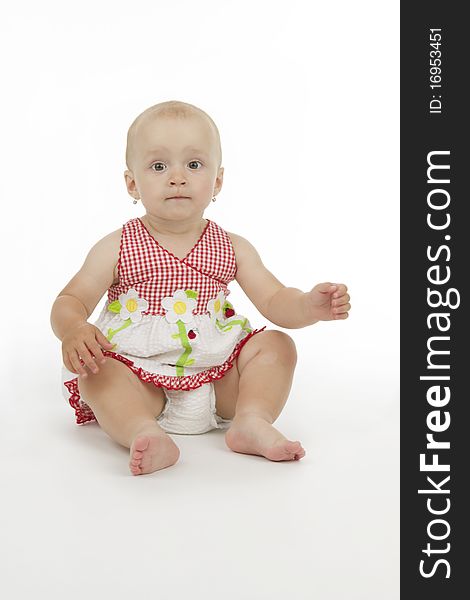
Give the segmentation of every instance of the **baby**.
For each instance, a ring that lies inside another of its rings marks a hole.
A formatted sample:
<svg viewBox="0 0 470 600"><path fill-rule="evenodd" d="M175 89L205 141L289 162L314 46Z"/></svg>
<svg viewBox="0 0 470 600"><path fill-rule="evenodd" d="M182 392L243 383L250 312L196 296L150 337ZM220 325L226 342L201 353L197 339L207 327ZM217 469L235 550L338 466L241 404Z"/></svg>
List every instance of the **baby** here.
<svg viewBox="0 0 470 600"><path fill-rule="evenodd" d="M253 330L247 318L238 313L228 299L228 284L235 279L259 311L272 323L284 328L301 328L321 320L346 320L351 299L344 284L320 283L307 293L285 286L264 266L255 248L244 237L225 231L213 221L204 218L204 211L222 189L224 171L218 130L212 119L195 105L170 100L148 108L134 120L128 132L124 179L133 203L142 202L146 214L133 219L94 244L83 265L56 298L51 311L52 330L62 342L64 392L80 424L96 420L112 439L130 449L130 472L135 475L145 474L174 465L179 457L179 448L168 434L200 434L215 428L225 429L226 446L236 452L263 456L272 461L300 460L306 453L299 441L289 441L273 425L287 400L296 362L296 351L292 338L278 330ZM107 301L95 325L86 321L107 291Z"/></svg>

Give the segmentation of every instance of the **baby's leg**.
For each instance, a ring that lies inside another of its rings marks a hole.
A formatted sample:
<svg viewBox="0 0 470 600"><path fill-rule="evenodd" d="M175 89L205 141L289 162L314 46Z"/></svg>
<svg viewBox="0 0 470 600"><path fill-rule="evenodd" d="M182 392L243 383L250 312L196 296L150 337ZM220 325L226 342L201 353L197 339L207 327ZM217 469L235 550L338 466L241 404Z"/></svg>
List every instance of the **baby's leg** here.
<svg viewBox="0 0 470 600"><path fill-rule="evenodd" d="M179 459L179 449L170 437L158 425L155 419L162 411L165 403L163 391L152 384L143 383L127 366L117 360L108 357L105 363L99 365L99 371L95 374L88 370L86 377L79 376L79 386L81 397L92 409L101 427L113 440L130 449L130 470L134 475L145 474L173 465Z"/></svg>
<svg viewBox="0 0 470 600"><path fill-rule="evenodd" d="M253 336L242 349L234 367L220 380L215 382L216 410L221 417L234 420L226 435L226 442L229 448L237 452L260 455L274 461L299 460L306 454L299 441L288 441L272 424L280 414L289 394L296 362L296 352L294 344L290 337L279 331L266 331Z"/></svg>

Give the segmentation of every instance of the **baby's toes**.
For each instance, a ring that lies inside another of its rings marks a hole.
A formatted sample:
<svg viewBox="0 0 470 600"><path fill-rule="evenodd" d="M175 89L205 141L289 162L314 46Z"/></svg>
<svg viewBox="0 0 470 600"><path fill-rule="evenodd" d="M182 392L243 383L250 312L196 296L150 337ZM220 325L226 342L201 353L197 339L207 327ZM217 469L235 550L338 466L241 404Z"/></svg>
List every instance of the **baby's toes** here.
<svg viewBox="0 0 470 600"><path fill-rule="evenodd" d="M131 472L134 474L140 474L142 471L141 459L139 459L133 458L129 463L129 467Z"/></svg>
<svg viewBox="0 0 470 600"><path fill-rule="evenodd" d="M300 442L293 442L283 439L276 444L267 451L265 455L268 459L276 461L290 461L295 460L296 455L300 455L302 450Z"/></svg>
<svg viewBox="0 0 470 600"><path fill-rule="evenodd" d="M129 467L131 471L134 475L141 474L142 472L142 463L143 453L142 451L134 450L132 453L131 458L129 463Z"/></svg>
<svg viewBox="0 0 470 600"><path fill-rule="evenodd" d="M297 442L292 442L288 441L285 446L284 449L287 454L293 459L302 452L303 449L300 443L301 442L295 441Z"/></svg>
<svg viewBox="0 0 470 600"><path fill-rule="evenodd" d="M283 448L284 456L283 460L299 460L305 456L305 451L301 446L300 442L292 442L288 441Z"/></svg>

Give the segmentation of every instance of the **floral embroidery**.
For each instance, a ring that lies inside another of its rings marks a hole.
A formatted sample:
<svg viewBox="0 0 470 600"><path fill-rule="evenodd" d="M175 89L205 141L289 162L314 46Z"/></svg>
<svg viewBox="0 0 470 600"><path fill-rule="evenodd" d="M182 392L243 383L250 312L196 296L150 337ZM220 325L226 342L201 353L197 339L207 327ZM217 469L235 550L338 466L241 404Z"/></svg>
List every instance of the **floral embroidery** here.
<svg viewBox="0 0 470 600"><path fill-rule="evenodd" d="M224 318L223 309L226 300L223 292L219 292L215 299L208 300L207 306L207 310L209 311L211 318L215 320L219 319L219 320Z"/></svg>
<svg viewBox="0 0 470 600"><path fill-rule="evenodd" d="M219 331L224 332L230 331L235 325L240 325L243 331L250 333L252 330L248 319L236 314L233 305L227 301L223 293L224 292L219 292L215 299L210 300L207 304L207 309L211 315L211 319L215 321L215 324ZM231 321L227 320L234 316L239 318L232 319Z"/></svg>
<svg viewBox="0 0 470 600"><path fill-rule="evenodd" d="M131 325L131 324L139 322L142 320L142 312L147 310L149 306L147 300L138 297L138 293L134 289L130 288L127 293L120 294L119 299L109 304L107 309L111 312L118 313L124 322L120 328L116 329L108 328L107 340L111 341L115 334ZM116 348L116 343L113 349Z"/></svg>
<svg viewBox="0 0 470 600"><path fill-rule="evenodd" d="M189 359L192 349L190 341L196 338L196 330L194 327L187 332L186 325L192 323L194 319L193 312L197 304L196 300L198 293L192 290L177 290L172 297L165 297L162 301L162 305L166 312L165 317L169 323L176 323L179 332L171 336L175 339L179 339L184 350L176 362L176 376L180 377L184 377L184 368L193 364L195 359Z"/></svg>
<svg viewBox="0 0 470 600"><path fill-rule="evenodd" d="M177 290L172 297L167 297L163 298L162 303L163 308L166 310L165 318L170 323L176 323L181 320L184 323L189 323L193 321L193 311L196 307L196 300L194 294L197 298L197 293L190 290L183 291L181 290Z"/></svg>
<svg viewBox="0 0 470 600"><path fill-rule="evenodd" d="M140 322L142 318L142 312L147 310L149 306L147 300L138 297L138 293L133 289L129 289L127 293L119 295L119 302L121 303L122 307L120 311L120 317L124 320L130 318L133 324L134 323Z"/></svg>
<svg viewBox="0 0 470 600"><path fill-rule="evenodd" d="M132 323L140 322L142 318L142 312L147 310L149 306L147 300L138 297L138 293L132 288L127 291L129 292L120 295L119 299L109 304L108 310L115 313L119 313L122 320L130 319Z"/></svg>

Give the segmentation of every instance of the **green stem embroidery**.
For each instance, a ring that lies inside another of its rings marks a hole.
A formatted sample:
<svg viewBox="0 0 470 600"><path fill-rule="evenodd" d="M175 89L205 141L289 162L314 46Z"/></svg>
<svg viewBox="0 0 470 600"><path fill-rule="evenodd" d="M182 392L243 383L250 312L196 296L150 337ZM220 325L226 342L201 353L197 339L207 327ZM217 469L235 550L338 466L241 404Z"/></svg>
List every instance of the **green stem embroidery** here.
<svg viewBox="0 0 470 600"><path fill-rule="evenodd" d="M108 341L111 341L115 334L130 326L132 323L130 318L128 318L120 328L114 330L111 328L108 329L108 332L107 337Z"/></svg>
<svg viewBox="0 0 470 600"><path fill-rule="evenodd" d="M236 319L228 322L224 324L219 321L220 320L216 319L216 324L219 329L224 332L231 330L234 325L240 325L243 331L251 332L252 330L248 325L247 327L248 319L246 318L243 320L238 320Z"/></svg>
<svg viewBox="0 0 470 600"><path fill-rule="evenodd" d="M180 377L184 376L184 367L190 365L194 363L193 359L188 359L189 355L191 354L192 350L184 323L179 319L176 323L177 324L179 333L171 335L174 339L179 338L184 349L183 353L178 359L176 363L176 376Z"/></svg>

